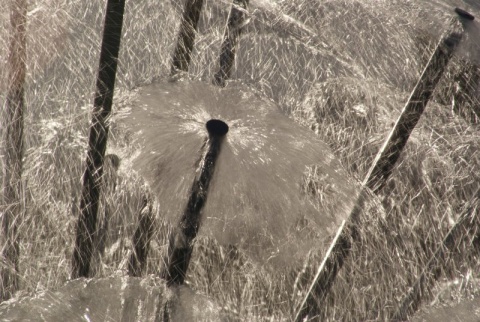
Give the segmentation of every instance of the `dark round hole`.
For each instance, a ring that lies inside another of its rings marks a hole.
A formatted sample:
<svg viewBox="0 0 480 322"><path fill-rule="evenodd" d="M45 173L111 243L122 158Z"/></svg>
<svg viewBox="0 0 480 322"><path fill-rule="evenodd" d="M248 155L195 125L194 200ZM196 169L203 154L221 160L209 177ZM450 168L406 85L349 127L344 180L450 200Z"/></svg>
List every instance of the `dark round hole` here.
<svg viewBox="0 0 480 322"><path fill-rule="evenodd" d="M229 129L228 125L224 122L220 120L216 119L212 119L206 122L206 127L209 134L213 136L223 136L227 133Z"/></svg>
<svg viewBox="0 0 480 322"><path fill-rule="evenodd" d="M468 12L464 10L459 8L455 8L455 11L459 16L468 20L472 20L472 21L476 18L473 15Z"/></svg>

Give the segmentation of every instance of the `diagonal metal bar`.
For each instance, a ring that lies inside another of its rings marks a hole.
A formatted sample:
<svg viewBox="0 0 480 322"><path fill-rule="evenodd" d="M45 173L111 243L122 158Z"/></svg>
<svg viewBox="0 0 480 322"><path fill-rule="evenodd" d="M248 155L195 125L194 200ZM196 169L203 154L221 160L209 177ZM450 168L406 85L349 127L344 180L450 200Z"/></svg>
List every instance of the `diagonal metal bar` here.
<svg viewBox="0 0 480 322"><path fill-rule="evenodd" d="M332 251L327 259L323 270L313 282L312 292L308 293L303 305L296 314L295 321L302 321L306 318L319 315L323 304L336 278L351 250L352 242L358 241L360 237L358 226L361 213L369 190L378 193L385 184L401 154L412 132L419 120L434 90L447 66L465 31L464 25L472 21L474 16L456 7L457 16L453 17L449 27L442 37L428 62L407 103L401 113L394 127L376 157L365 179L357 201L340 236L336 241Z"/></svg>
<svg viewBox="0 0 480 322"><path fill-rule="evenodd" d="M201 212L207 200L209 186L214 174L216 164L221 148L223 140L229 129L228 125L220 120L213 119L208 121L206 125L209 136L203 147L203 154L197 171L198 175L194 179L187 204L178 226L171 236L168 251L167 267L162 273L162 277L166 280L168 286L177 285L183 285L190 261L193 249L193 243L201 224Z"/></svg>

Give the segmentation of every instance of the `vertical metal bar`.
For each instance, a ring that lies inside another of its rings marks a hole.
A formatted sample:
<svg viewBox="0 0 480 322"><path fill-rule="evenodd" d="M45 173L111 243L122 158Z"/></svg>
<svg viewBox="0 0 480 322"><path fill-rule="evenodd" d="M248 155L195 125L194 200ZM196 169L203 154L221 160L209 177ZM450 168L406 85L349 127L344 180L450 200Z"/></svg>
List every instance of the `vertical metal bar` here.
<svg viewBox="0 0 480 322"><path fill-rule="evenodd" d="M0 267L0 302L11 298L18 287L18 266L19 250L17 230L22 211L21 203L22 197L23 139L24 122L23 118L24 108L24 90L26 71L26 27L27 5L26 0L12 0L10 8L10 20L11 30L9 54L7 63L9 71L9 82L6 100L2 116L2 125L3 131L1 155L3 159L2 180L2 191L0 211L1 231L0 236L1 258L5 261Z"/></svg>
<svg viewBox="0 0 480 322"><path fill-rule="evenodd" d="M103 168L103 161L105 153L109 128L107 121L111 110L122 29L125 0L108 0L107 5L98 73L92 118L89 135L89 143L86 161L86 168L83 178L82 194L80 204L80 214L76 229L76 242L72 262L72 278L89 277L91 259L93 254L93 238L96 228L97 216Z"/></svg>
<svg viewBox="0 0 480 322"><path fill-rule="evenodd" d="M102 258L105 252L105 248L108 242L110 221L112 216L112 211L113 205L108 202L114 195L116 188L118 171L120 164L120 158L114 154L109 154L104 157L102 181L102 193L100 197L99 211L97 217L97 227L93 239L94 244L93 247L93 262L91 262L90 271L90 275L94 276L102 272Z"/></svg>
<svg viewBox="0 0 480 322"><path fill-rule="evenodd" d="M187 205L181 218L177 229L172 234L170 241L168 252L167 269L162 273L168 285L179 285L183 284L190 261L193 248L193 241L197 234L200 227L201 219L201 212L206 202L207 198L209 185L213 176L216 162L220 152L222 142L229 129L227 124L219 120L209 120L206 125L209 135L203 149L204 153L200 162L198 174L194 180L190 193Z"/></svg>
<svg viewBox="0 0 480 322"><path fill-rule="evenodd" d="M197 27L204 0L186 0L182 19L178 36L177 42L172 59L171 75L172 75L179 71L183 71L187 72L188 70L191 59L191 53L193 49Z"/></svg>
<svg viewBox="0 0 480 322"><path fill-rule="evenodd" d="M139 216L139 222L132 241L134 248L129 260L128 268L128 272L130 276L140 277L144 273L146 266L149 249L150 240L153 234L153 228L154 222L152 216L152 205L151 200L147 197L145 197Z"/></svg>
<svg viewBox="0 0 480 322"><path fill-rule="evenodd" d="M114 154L109 154L104 157L102 184L102 194L100 204L103 205L103 214L101 213L97 223L98 227L94 243L94 251L99 258L104 255L105 248L107 243L110 220L113 214L112 211L113 206L108 202L110 197L111 199L115 193L117 182L118 170L120 166L120 158Z"/></svg>
<svg viewBox="0 0 480 322"><path fill-rule="evenodd" d="M218 72L214 75L213 84L218 86L225 87L225 81L231 76L231 72L235 59L235 54L239 39L244 25L247 7L249 0L233 0L226 27L224 33L219 59L219 64L220 66Z"/></svg>
<svg viewBox="0 0 480 322"><path fill-rule="evenodd" d="M458 8L454 10L458 16L453 18L449 29L445 32L431 57L393 129L378 154L363 183L363 187L355 205L348 219L348 223L333 247L333 250L328 257L323 270L313 282L316 286L311 288L316 290L308 294L303 306L299 310L295 317L295 321L301 321L308 316L320 314L323 303L346 259L350 254L352 243L360 238L360 233L358 228L359 220L369 189L377 194L383 187L406 144L410 135L421 116L434 90L455 50L464 34L463 24L474 19L472 15Z"/></svg>

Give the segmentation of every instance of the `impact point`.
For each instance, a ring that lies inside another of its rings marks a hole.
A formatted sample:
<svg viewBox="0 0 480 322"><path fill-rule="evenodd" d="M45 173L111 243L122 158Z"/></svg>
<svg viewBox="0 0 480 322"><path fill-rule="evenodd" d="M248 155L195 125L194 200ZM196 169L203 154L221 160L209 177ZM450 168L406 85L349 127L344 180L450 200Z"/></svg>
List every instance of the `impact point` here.
<svg viewBox="0 0 480 322"><path fill-rule="evenodd" d="M211 136L223 136L227 134L229 129L229 126L224 122L220 120L216 119L212 119L206 122L206 128L208 132Z"/></svg>

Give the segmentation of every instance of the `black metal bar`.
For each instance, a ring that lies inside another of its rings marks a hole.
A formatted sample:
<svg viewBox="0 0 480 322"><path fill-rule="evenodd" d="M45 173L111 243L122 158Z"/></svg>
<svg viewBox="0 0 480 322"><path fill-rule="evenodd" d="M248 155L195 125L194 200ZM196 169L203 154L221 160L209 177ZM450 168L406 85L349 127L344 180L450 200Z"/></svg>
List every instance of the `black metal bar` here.
<svg viewBox="0 0 480 322"><path fill-rule="evenodd" d="M133 251L130 257L128 268L129 276L141 277L146 267L150 241L153 234L154 222L152 215L152 204L148 197L145 197L139 216L139 222L133 237Z"/></svg>
<svg viewBox="0 0 480 322"><path fill-rule="evenodd" d="M101 51L92 118L89 136L89 144L86 161L86 168L83 178L83 184L80 205L80 213L76 230L76 242L72 262L72 278L88 277L90 270L90 264L93 253L93 238L96 228L97 216L100 192L101 180L103 172L103 161L106 148L108 133L108 118L111 111L120 43L122 30L125 0L108 0L107 4Z"/></svg>
<svg viewBox="0 0 480 322"><path fill-rule="evenodd" d="M172 75L179 71L188 71L189 66L191 59L191 53L193 49L197 27L204 0L186 0L182 19L178 36L177 42L172 59L171 75Z"/></svg>
<svg viewBox="0 0 480 322"><path fill-rule="evenodd" d="M336 278L351 250L352 242L358 241L360 237L358 226L364 203L368 195L368 188L377 194L386 182L407 142L410 135L421 116L434 90L455 50L463 36L464 30L463 24L472 20L471 15L460 9L454 9L458 16L453 18L449 29L445 32L431 57L393 129L378 154L363 183L363 187L355 205L348 219L347 225L336 242L327 260L323 270L316 280L312 282L316 284L312 289L316 290L308 294L304 306L296 313L295 321L302 321L308 316L316 316L321 313L321 308Z"/></svg>
<svg viewBox="0 0 480 322"><path fill-rule="evenodd" d="M359 239L360 234L358 227L355 223L359 223L359 217L369 193L367 189L362 189L347 222L340 230L338 237L332 241L331 250L326 256L323 267L319 272L313 282L307 295L296 314L294 321L302 321L307 317L315 320L321 313L321 304L323 304L333 284L345 261L349 255L352 247L352 242Z"/></svg>
<svg viewBox="0 0 480 322"><path fill-rule="evenodd" d="M231 72L235 59L235 54L239 39L243 28L248 4L249 0L233 0L223 38L219 59L219 64L220 66L218 72L214 75L213 84L218 86L225 87L225 81L231 76Z"/></svg>
<svg viewBox="0 0 480 322"><path fill-rule="evenodd" d="M103 213L97 222L98 229L97 230L97 234L94 241L94 252L100 257L104 255L105 248L107 243L109 226L112 215L112 211L113 205L108 202L108 198L112 198L115 192L117 183L118 170L120 166L120 158L114 154L109 154L104 157L103 170L102 191L101 202L99 203L103 204Z"/></svg>
<svg viewBox="0 0 480 322"><path fill-rule="evenodd" d="M112 201L115 193L117 181L117 174L120 164L120 158L114 154L109 154L104 157L102 181L102 192L100 197L99 211L97 217L96 231L93 237L93 258L91 262L89 274L95 276L103 271L102 266L102 259L105 252L105 248L109 241L109 237L110 221L112 216L113 206L108 200ZM103 206L103 211L100 210Z"/></svg>
<svg viewBox="0 0 480 322"><path fill-rule="evenodd" d="M193 248L193 241L197 234L201 223L201 212L207 199L209 185L213 176L216 162L220 152L222 142L229 129L227 124L219 120L209 120L206 125L209 136L203 148L204 153L200 162L198 174L194 180L187 205L181 218L177 229L172 233L168 251L167 268L162 275L166 280L168 285L181 285L184 281L190 260Z"/></svg>
<svg viewBox="0 0 480 322"><path fill-rule="evenodd" d="M441 275L433 273L439 266L447 260L450 254L454 253L459 242L466 237L470 237L478 231L478 215L480 196L480 190L477 189L471 201L466 206L464 211L458 220L448 233L441 244L430 259L422 273L413 286L403 299L390 321L406 321L409 315L413 314L419 308L425 293L427 293L438 279Z"/></svg>
<svg viewBox="0 0 480 322"><path fill-rule="evenodd" d="M1 115L2 129L1 151L3 167L2 172L2 193L0 203L0 222L1 226L0 239L0 256L3 262L0 266L0 302L11 298L18 287L18 262L19 258L18 227L22 209L21 202L22 198L23 146L24 118L24 91L26 71L26 27L27 5L26 0L12 0L10 8L10 19L11 31L8 60L7 64L9 81L5 105Z"/></svg>
<svg viewBox="0 0 480 322"><path fill-rule="evenodd" d="M420 118L435 89L464 33L463 27L458 18L454 17L450 29L446 32L437 46L402 112L384 145L378 154L374 162L367 175L366 186L376 192L381 190L391 173L412 132ZM473 20L462 10L457 8L456 11L461 20Z"/></svg>

